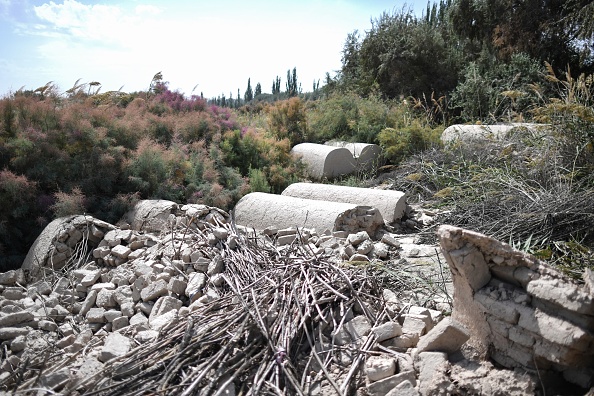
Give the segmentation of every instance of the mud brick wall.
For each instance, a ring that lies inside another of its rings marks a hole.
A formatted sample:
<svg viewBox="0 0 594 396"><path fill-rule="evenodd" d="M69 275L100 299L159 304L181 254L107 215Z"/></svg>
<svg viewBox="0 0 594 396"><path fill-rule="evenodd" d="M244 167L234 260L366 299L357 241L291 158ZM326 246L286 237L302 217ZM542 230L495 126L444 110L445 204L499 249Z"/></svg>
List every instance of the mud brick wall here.
<svg viewBox="0 0 594 396"><path fill-rule="evenodd" d="M513 249L508 245L478 233L445 225L439 228L438 233L443 253L452 272L455 290L453 317L471 328L471 345L483 355L508 368L518 367L539 372L541 376L547 373L556 375L585 388L593 385L594 371L594 283L591 271L585 273L585 284L578 284L534 257Z"/></svg>

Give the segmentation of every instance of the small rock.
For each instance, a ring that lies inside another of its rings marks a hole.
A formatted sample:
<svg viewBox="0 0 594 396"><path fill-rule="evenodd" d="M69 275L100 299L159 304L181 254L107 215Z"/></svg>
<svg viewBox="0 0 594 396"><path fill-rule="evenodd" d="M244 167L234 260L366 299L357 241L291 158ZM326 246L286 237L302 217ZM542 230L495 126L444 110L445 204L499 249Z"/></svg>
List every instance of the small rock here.
<svg viewBox="0 0 594 396"><path fill-rule="evenodd" d="M144 343L153 341L157 339L159 334L160 333L156 330L146 330L142 331L139 331L134 338L134 339L140 343Z"/></svg>
<svg viewBox="0 0 594 396"><path fill-rule="evenodd" d="M171 278L169 282L167 287L169 291L178 295L184 295L187 287L187 281L176 278Z"/></svg>
<svg viewBox="0 0 594 396"><path fill-rule="evenodd" d="M99 355L98 359L102 362L106 362L111 359L119 357L124 355L130 350L131 344L130 339L124 336L116 332L112 333L106 338L105 343Z"/></svg>
<svg viewBox="0 0 594 396"><path fill-rule="evenodd" d="M149 324L158 317L170 311L174 311L177 312L182 305L181 301L173 297L168 296L160 297L154 305L149 318Z"/></svg>
<svg viewBox="0 0 594 396"><path fill-rule="evenodd" d="M38 328L42 330L44 330L50 332L56 331L58 328L57 324L55 322L48 320L40 320L38 323Z"/></svg>
<svg viewBox="0 0 594 396"><path fill-rule="evenodd" d="M229 233L228 230L222 227L217 227L213 229L212 232L217 239L222 241L226 241L228 237Z"/></svg>
<svg viewBox="0 0 594 396"><path fill-rule="evenodd" d="M129 325L129 320L127 316L121 316L113 319L112 324L112 331L116 331L126 327Z"/></svg>
<svg viewBox="0 0 594 396"><path fill-rule="evenodd" d="M7 327L22 323L31 321L34 319L34 315L30 312L26 311L20 311L18 312L10 313L0 318L0 327Z"/></svg>
<svg viewBox="0 0 594 396"><path fill-rule="evenodd" d="M371 356L366 360L365 367L365 373L367 377L370 382L374 382L391 376L395 374L396 367L396 363L394 359L390 357L384 356Z"/></svg>
<svg viewBox="0 0 594 396"><path fill-rule="evenodd" d="M406 315L404 321L402 328L404 334L409 334L414 335L418 337L422 336L425 332L426 328L426 324L423 318L416 317L413 315Z"/></svg>
<svg viewBox="0 0 594 396"><path fill-rule="evenodd" d="M386 394L386 396L419 396L419 392L415 387L409 380L405 380L399 384Z"/></svg>
<svg viewBox="0 0 594 396"><path fill-rule="evenodd" d="M360 315L355 317L344 325L345 330L348 332L353 340L356 340L360 338L369 334L371 330L371 326L368 319L364 315Z"/></svg>
<svg viewBox="0 0 594 396"><path fill-rule="evenodd" d="M0 340L12 340L20 336L26 336L31 330L31 328L25 327L3 327L1 328L0 329Z"/></svg>
<svg viewBox="0 0 594 396"><path fill-rule="evenodd" d="M368 257L366 256L367 255L355 253L357 254L353 254L349 259L349 261L360 262L368 262L370 261Z"/></svg>
<svg viewBox="0 0 594 396"><path fill-rule="evenodd" d="M381 243L382 242L397 249L401 248L400 247L400 242L397 241L394 237L389 234L384 234L381 239Z"/></svg>
<svg viewBox="0 0 594 396"><path fill-rule="evenodd" d="M159 280L155 282L150 284L146 287L141 290L140 295L143 301L151 301L156 299L162 296L167 295L168 291L167 286L168 283L164 280Z"/></svg>
<svg viewBox="0 0 594 396"><path fill-rule="evenodd" d="M224 272L225 267L224 262L221 256L220 255L216 255L212 260L209 265L207 271L207 275L211 276L215 274Z"/></svg>
<svg viewBox="0 0 594 396"><path fill-rule="evenodd" d="M106 321L104 316L105 310L104 308L91 308L86 315L86 320L90 323L105 323Z"/></svg>
<svg viewBox="0 0 594 396"><path fill-rule="evenodd" d="M20 288L18 287L6 287L2 293L2 295L5 299L12 300L18 300L22 299L26 296L26 292Z"/></svg>
<svg viewBox="0 0 594 396"><path fill-rule="evenodd" d="M129 319L129 324L132 326L138 326L148 328L148 319L142 312L138 312Z"/></svg>
<svg viewBox="0 0 594 396"><path fill-rule="evenodd" d="M116 319L120 317L122 317L122 312L118 310L106 310L104 314L104 318L110 323L114 321Z"/></svg>
<svg viewBox="0 0 594 396"><path fill-rule="evenodd" d="M95 304L96 299L98 292L97 290L91 290L87 295L82 305L81 306L79 313L81 316L85 316L88 312Z"/></svg>
<svg viewBox="0 0 594 396"><path fill-rule="evenodd" d="M111 250L111 254L122 259L127 259L130 254L132 251L129 247L121 245L116 245L118 246L114 246Z"/></svg>
<svg viewBox="0 0 594 396"><path fill-rule="evenodd" d="M365 240L356 246L356 249L358 254L366 255L371 252L374 247L374 243L370 240Z"/></svg>
<svg viewBox="0 0 594 396"><path fill-rule="evenodd" d="M0 273L0 284L5 285L13 285L17 282L19 277L18 276L17 271L13 270L8 271L3 273Z"/></svg>
<svg viewBox="0 0 594 396"><path fill-rule="evenodd" d="M350 234L347 238L347 242L356 247L358 245L364 241L369 240L370 240L369 234L365 231L361 231L355 234Z"/></svg>
<svg viewBox="0 0 594 396"><path fill-rule="evenodd" d="M440 322L430 331L426 335L422 337L417 345L417 349L418 353L426 351L443 352L450 354L460 349L460 348L470 337L467 329L460 323L449 317Z"/></svg>
<svg viewBox="0 0 594 396"><path fill-rule="evenodd" d="M419 391L421 395L448 394L453 394L454 387L448 377L447 373L450 366L445 353L435 352L422 352L417 355L417 359L415 359L415 364L418 368Z"/></svg>
<svg viewBox="0 0 594 396"><path fill-rule="evenodd" d="M376 341L379 342L385 341L385 340L399 336L402 334L402 328L398 322L389 321L383 324L372 329L371 332L376 335Z"/></svg>
<svg viewBox="0 0 594 396"><path fill-rule="evenodd" d="M367 394L370 396L384 396L393 389L401 383L405 381L411 382L411 384L416 385L416 376L415 371L401 372L397 374L383 379L373 383L367 386Z"/></svg>
<svg viewBox="0 0 594 396"><path fill-rule="evenodd" d="M22 351L26 349L27 344L27 340L26 336L22 335L15 338L14 338L10 344L10 349L13 353L17 353Z"/></svg>

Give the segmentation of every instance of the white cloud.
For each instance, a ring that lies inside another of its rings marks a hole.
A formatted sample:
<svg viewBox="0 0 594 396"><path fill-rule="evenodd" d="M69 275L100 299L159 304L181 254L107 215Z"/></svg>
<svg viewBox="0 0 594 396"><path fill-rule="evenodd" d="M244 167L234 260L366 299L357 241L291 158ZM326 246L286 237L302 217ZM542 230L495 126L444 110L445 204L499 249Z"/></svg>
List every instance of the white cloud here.
<svg viewBox="0 0 594 396"><path fill-rule="evenodd" d="M135 12L137 14L142 14L157 15L162 13L162 9L158 7L152 5L148 5L142 4L137 6L136 5Z"/></svg>
<svg viewBox="0 0 594 396"><path fill-rule="evenodd" d="M126 45L129 41L130 36L135 34L137 25L143 21L136 15L127 15L125 10L118 6L97 4L93 5L87 5L74 0L65 0L63 4L57 4L52 1L33 8L35 14L46 26L45 30L36 30L29 33L47 35L47 32L59 32L69 36L72 41L88 40L105 45Z"/></svg>
<svg viewBox="0 0 594 396"><path fill-rule="evenodd" d="M262 0L247 4L241 1L231 3L170 1L159 7L140 2L112 1L110 5L89 4L84 0L47 1L33 10L37 19L18 27L20 34L26 33L33 38L37 37L35 47L40 63L57 78L57 74L64 76L58 85L68 87L79 77L85 80L97 80L104 83L104 90L117 89L124 84L126 90L145 89L154 73L161 71L173 90L178 89L188 94L197 83L197 90L210 97L231 92L235 98L238 87L242 96L250 77L253 87L260 81L264 92L269 92L274 78L280 75L284 89L287 70L297 66L298 78L304 90L310 90L314 79L324 79L325 72L332 73L340 67L340 49L356 17L362 16L351 7L312 0L299 6L295 3L288 8L269 0Z"/></svg>

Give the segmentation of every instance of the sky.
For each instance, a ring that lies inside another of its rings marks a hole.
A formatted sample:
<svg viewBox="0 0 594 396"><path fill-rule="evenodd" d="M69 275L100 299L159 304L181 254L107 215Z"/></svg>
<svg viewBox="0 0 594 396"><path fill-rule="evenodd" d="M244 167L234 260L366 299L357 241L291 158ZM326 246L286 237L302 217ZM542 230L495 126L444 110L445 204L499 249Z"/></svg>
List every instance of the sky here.
<svg viewBox="0 0 594 396"><path fill-rule="evenodd" d="M230 93L236 98L238 88L243 97L249 77L253 90L259 81L263 92L270 93L273 81L278 75L281 79L281 91L285 88L287 70L297 69L297 78L304 92L311 91L315 80L322 85L327 71L332 77L341 66L341 52L348 34L354 31L365 32L371 28L371 19L379 17L384 11L391 12L411 8L419 18L427 6L427 0L180 0L51 0L0 0L0 97L23 88L33 90L51 81L63 92L71 88L80 79L79 83L100 82L102 92L121 89L125 92L147 90L155 73L161 72L170 89L189 95L201 93L208 98Z"/></svg>

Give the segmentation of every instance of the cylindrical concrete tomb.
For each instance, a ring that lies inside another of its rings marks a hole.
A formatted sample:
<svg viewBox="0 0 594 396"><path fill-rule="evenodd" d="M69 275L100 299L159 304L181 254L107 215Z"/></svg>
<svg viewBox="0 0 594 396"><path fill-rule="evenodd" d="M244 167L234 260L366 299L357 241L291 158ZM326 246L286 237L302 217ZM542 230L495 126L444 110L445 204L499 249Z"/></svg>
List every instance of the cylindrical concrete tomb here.
<svg viewBox="0 0 594 396"><path fill-rule="evenodd" d="M354 173L355 169L355 161L350 151L344 148L318 144L308 143L304 143L294 146L291 152L300 157L306 166L309 176L316 179L331 178Z"/></svg>
<svg viewBox="0 0 594 396"><path fill-rule="evenodd" d="M355 143L340 141L331 141L324 144L334 147L343 147L350 151L355 161L355 166L357 171L370 171L380 166L381 147L375 144L361 143Z"/></svg>
<svg viewBox="0 0 594 396"><path fill-rule="evenodd" d="M443 143L449 143L458 140L466 141L480 139L503 139L508 133L514 129L524 128L530 131L544 130L548 127L546 124L524 123L512 123L508 124L482 125L468 125L458 124L452 125L445 129L442 134L441 139Z"/></svg>
<svg viewBox="0 0 594 396"><path fill-rule="evenodd" d="M332 185L327 184L305 183L294 183L286 188L281 195L300 198L318 200L339 202L360 205L370 206L378 209L384 219L388 222L399 220L404 216L406 209L406 194L402 192L393 190L385 190Z"/></svg>
<svg viewBox="0 0 594 396"><path fill-rule="evenodd" d="M263 230L270 227L284 228L295 227L301 227L313 229L320 233L326 230L335 231L346 231L350 233L355 233L359 231L366 231L372 236L385 223L378 209L366 206L317 200L312 200L280 195L254 192L242 197L234 208L235 220L237 224L258 230Z"/></svg>

